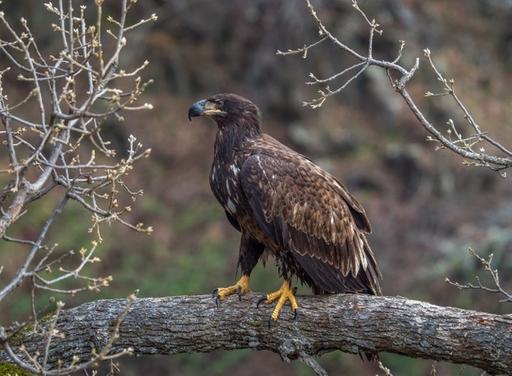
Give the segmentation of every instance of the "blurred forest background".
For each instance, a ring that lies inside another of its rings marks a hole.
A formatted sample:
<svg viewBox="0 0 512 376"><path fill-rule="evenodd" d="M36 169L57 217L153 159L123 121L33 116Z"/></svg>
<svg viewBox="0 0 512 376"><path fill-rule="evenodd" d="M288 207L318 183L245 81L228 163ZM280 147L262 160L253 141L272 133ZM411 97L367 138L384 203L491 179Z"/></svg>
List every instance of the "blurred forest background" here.
<svg viewBox="0 0 512 376"><path fill-rule="evenodd" d="M510 311L510 306L499 305L495 296L478 291L460 291L444 282L445 276L458 281L470 281L483 270L467 252L469 245L483 255L493 252L505 287L511 287L512 208L510 179L485 169L463 166L459 157L444 151L435 151L425 132L391 89L384 71L374 68L316 111L301 106L316 93L304 84L310 71L319 77L331 75L353 62L327 42L310 53L307 59L275 56L276 50L299 47L316 39L317 32L302 0L145 0L138 3L138 17L158 13L158 21L136 32L129 41L124 64L131 67L147 58L151 63L145 75L155 79L144 100L155 105L155 110L127 116L123 125L112 120L106 131L122 146L132 132L154 153L130 175L131 182L146 192L131 214L134 223L141 221L154 227L154 235L146 236L115 225L107 230L98 254L102 260L90 274L113 275L113 286L98 293L65 297L68 307L103 297L124 297L139 288L139 296L203 294L234 281L240 236L230 225L210 191L208 180L216 126L208 121L187 122L186 113L191 102L218 92L235 92L252 99L262 110L265 131L306 155L341 179L365 206L375 231L369 238L383 272L383 293L428 301L432 303L500 313ZM408 66L429 47L438 66L455 80L460 94L479 123L506 145L512 145L512 2L503 0L429 1L397 0L360 0L360 6L384 27L384 35L375 39L374 55L392 59L398 50L398 39L407 41L404 60ZM299 363L283 364L278 355L265 352L235 351L120 360L122 375L262 375L308 375L312 372ZM325 23L351 46L362 51L366 50L368 28L347 0L325 0L314 2ZM409 88L435 123L462 117L448 101L422 97L426 91L438 92L439 86L424 59ZM58 41L41 2L5 0L2 6L11 22L26 16L41 44L49 48ZM51 239L65 249L79 249L88 239L89 218L76 203L71 203L52 231ZM321 362L331 374L374 375L377 371L354 356L334 352L321 357ZM381 358L395 375L430 375L432 362L385 354ZM2 323L28 316L30 311L30 289L23 285L0 313ZM14 228L26 238L34 237L53 205L43 199ZM276 290L280 281L271 263L256 267L251 285L254 291ZM13 245L0 241L0 262L6 269L0 278L2 284L15 272L22 258L5 251ZM480 375L479 370L444 363L436 365L438 375ZM15 81L7 82L8 90L24 90L25 86ZM1 149L0 166L8 165L7 152ZM116 1L104 2L115 13ZM41 295L42 306L50 295ZM2 58L1 69L9 64ZM0 174L2 185L8 177Z"/></svg>

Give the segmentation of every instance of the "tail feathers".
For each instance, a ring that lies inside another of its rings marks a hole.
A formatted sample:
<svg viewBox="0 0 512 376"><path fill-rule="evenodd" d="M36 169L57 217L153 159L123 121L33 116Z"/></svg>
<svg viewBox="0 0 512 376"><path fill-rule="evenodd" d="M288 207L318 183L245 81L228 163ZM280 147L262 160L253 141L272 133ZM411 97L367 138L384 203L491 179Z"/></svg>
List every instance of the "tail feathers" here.
<svg viewBox="0 0 512 376"><path fill-rule="evenodd" d="M345 277L336 269L329 265L313 259L309 259L308 267L304 267L306 263L301 263L303 267L309 275L310 283L312 290L315 295L323 295L335 293L362 293L372 295L382 295L379 281L381 274L372 251L365 237L363 235L363 247L367 262L366 268L360 268L358 273L355 277L350 274ZM362 361L371 362L379 362L379 356L377 352L367 350L363 350L358 353Z"/></svg>
<svg viewBox="0 0 512 376"><path fill-rule="evenodd" d="M320 295L332 293L359 293L373 295L381 295L381 291L379 283L380 273L374 257L370 248L366 243L364 249L368 260L366 268L360 268L356 276L349 274L345 276L336 268L329 264L317 259L309 257L304 257L296 254L295 257L302 267L305 273L304 278L305 282L311 286L314 294Z"/></svg>
<svg viewBox="0 0 512 376"><path fill-rule="evenodd" d="M374 295L381 295L381 290L379 285L380 273L375 258L364 234L360 232L356 232L353 239L342 244L334 246L316 238L314 242L308 238L303 241L312 247L316 247L323 252L300 252L291 247L291 253L300 266L299 278L303 279L308 284L313 287L315 294L336 293L360 293ZM331 255L328 257L319 257L318 254ZM295 235L300 236L298 231Z"/></svg>
<svg viewBox="0 0 512 376"><path fill-rule="evenodd" d="M361 270L358 275L358 277L361 273L365 274L369 287L370 286L373 293L369 293L372 295L382 295L379 281L382 277L381 273L378 266L372 250L371 249L365 236L362 236L364 253L367 259L367 266L366 270Z"/></svg>

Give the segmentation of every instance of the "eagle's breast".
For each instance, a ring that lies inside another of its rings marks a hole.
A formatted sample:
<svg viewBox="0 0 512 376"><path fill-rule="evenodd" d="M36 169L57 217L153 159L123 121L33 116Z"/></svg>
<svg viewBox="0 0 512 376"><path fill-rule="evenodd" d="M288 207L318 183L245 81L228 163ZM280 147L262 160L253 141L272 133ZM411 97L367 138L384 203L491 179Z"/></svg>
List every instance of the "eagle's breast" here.
<svg viewBox="0 0 512 376"><path fill-rule="evenodd" d="M215 158L210 173L210 185L212 190L219 202L227 212L236 218L240 210L242 195L239 179L240 168L236 159L233 159L226 161L220 158Z"/></svg>

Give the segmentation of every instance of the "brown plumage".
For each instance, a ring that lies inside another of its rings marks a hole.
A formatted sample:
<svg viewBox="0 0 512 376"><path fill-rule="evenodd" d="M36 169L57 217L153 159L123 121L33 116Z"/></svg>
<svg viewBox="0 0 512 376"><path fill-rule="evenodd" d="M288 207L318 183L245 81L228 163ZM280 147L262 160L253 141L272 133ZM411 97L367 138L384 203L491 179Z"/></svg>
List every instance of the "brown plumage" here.
<svg viewBox="0 0 512 376"><path fill-rule="evenodd" d="M194 104L189 111L189 117L202 115L211 117L217 122L218 128L210 177L212 191L225 210L230 223L242 233L239 262L243 275L248 276L266 249L276 260L281 276L288 282L294 277L311 286L316 294L346 292L355 293L380 294L379 273L375 258L365 237L371 230L370 224L363 208L340 181L305 157L262 132L259 111L252 102L233 94L219 94ZM245 290L239 285L234 285L240 290Z"/></svg>

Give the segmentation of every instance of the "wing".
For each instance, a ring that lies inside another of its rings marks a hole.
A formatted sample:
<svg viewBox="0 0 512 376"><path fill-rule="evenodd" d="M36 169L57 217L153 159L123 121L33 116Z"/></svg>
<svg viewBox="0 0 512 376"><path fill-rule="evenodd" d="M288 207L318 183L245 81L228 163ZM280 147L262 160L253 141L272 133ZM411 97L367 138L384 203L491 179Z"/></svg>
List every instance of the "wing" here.
<svg viewBox="0 0 512 376"><path fill-rule="evenodd" d="M233 227L240 232L241 232L241 228L237 220L227 211L225 211L226 216L228 220Z"/></svg>
<svg viewBox="0 0 512 376"><path fill-rule="evenodd" d="M347 190L336 179L307 159L290 151L281 152L277 149L251 156L245 161L240 174L242 187L257 221L262 230L281 247L290 251L316 285L327 292L358 292L379 293L378 281L379 272L372 252L363 233L370 231L370 225L363 208Z"/></svg>

